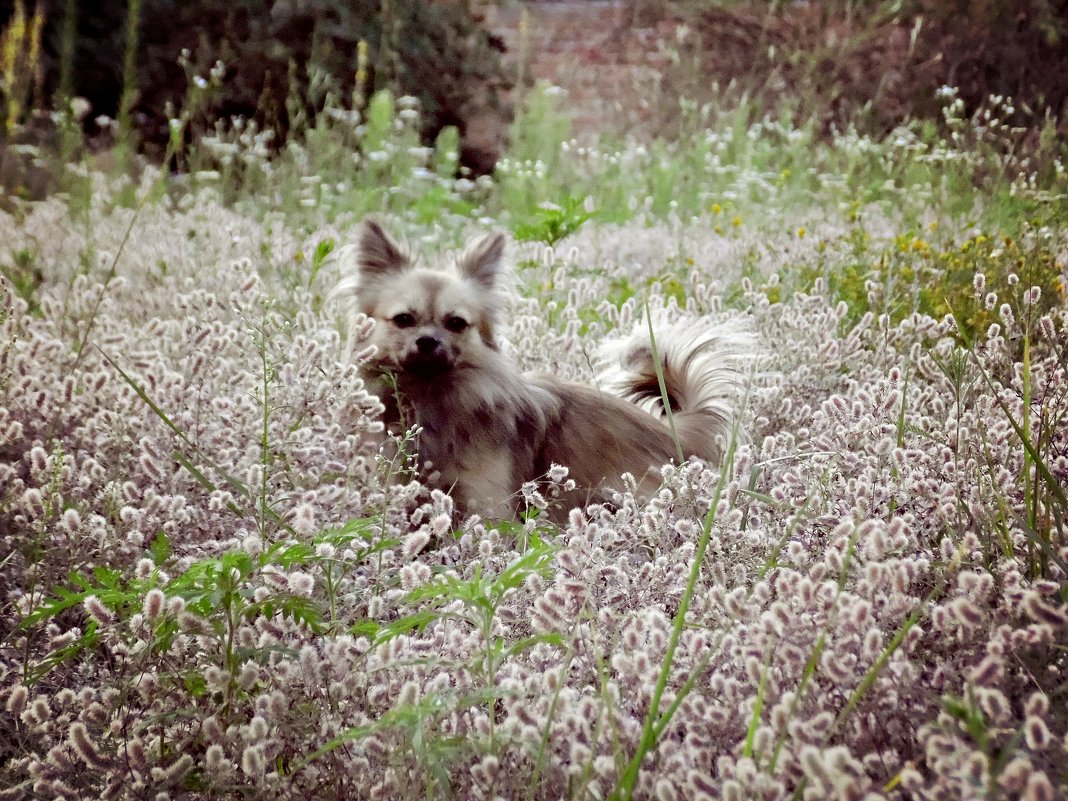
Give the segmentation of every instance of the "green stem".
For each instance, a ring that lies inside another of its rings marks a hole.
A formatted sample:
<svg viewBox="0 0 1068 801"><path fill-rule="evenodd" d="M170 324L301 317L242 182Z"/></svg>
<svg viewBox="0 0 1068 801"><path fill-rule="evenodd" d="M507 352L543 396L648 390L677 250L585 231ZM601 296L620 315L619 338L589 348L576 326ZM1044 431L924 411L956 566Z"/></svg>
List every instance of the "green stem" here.
<svg viewBox="0 0 1068 801"><path fill-rule="evenodd" d="M123 173L128 172L130 159L135 145L131 111L137 99L137 66L138 32L140 21L142 0L129 0L127 9L123 69L123 84L117 119L119 131L119 140L117 152L120 168Z"/></svg>
<svg viewBox="0 0 1068 801"><path fill-rule="evenodd" d="M674 707L662 716L660 712L660 705L670 676L675 654L685 625L686 616L695 591L716 518L716 512L724 488L727 482L728 468L732 465L737 437L733 437L721 471L715 492L703 522L702 532L696 548L686 586L677 610L662 666L644 722L637 750L625 768L616 789L610 798L620 801L630 801L635 789L639 772L645 757L654 747Z"/></svg>

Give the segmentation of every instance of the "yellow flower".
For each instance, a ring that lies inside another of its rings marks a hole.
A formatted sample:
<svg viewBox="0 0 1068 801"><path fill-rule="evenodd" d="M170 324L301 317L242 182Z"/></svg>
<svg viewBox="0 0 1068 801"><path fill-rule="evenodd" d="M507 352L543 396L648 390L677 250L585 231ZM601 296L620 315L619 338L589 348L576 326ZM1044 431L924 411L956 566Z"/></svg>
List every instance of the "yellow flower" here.
<svg viewBox="0 0 1068 801"><path fill-rule="evenodd" d="M735 228L740 227L742 223L742 217L737 215L732 218L731 223Z"/></svg>
<svg viewBox="0 0 1068 801"><path fill-rule="evenodd" d="M722 214L723 210L720 204L716 203L711 206L711 212L716 215Z"/></svg>
<svg viewBox="0 0 1068 801"><path fill-rule="evenodd" d="M797 237L802 239L805 238L807 232L805 226L801 226L797 228L796 233Z"/></svg>

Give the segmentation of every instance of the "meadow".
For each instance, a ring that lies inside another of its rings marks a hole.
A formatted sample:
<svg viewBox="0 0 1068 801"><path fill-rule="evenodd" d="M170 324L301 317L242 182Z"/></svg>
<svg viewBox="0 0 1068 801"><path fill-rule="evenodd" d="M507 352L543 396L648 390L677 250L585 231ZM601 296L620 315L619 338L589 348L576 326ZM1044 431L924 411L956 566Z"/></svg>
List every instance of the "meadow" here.
<svg viewBox="0 0 1068 801"><path fill-rule="evenodd" d="M941 120L909 123L881 137L762 116L747 105L688 108L689 132L674 141L581 143L569 138L565 98L543 86L526 96L506 158L491 177L459 175L456 131L422 145L415 102L378 93L360 113L336 105L272 158L266 131L223 122L190 144L182 175L147 167L134 179L78 159L61 168L61 191L38 203L10 202L0 221L0 799L841 799L1068 798L1068 176L1054 123L1015 129L1007 97L966 116L952 89L940 90ZM461 518L448 498L375 450L379 405L358 376L363 353L330 293L342 276L336 253L366 213L378 213L423 254L439 254L492 227L512 231L516 294L507 343L520 367L591 382L597 345L652 318L744 320L759 342L726 464L665 465L659 494L571 512L566 527L544 521L553 490L525 487L518 521Z"/></svg>

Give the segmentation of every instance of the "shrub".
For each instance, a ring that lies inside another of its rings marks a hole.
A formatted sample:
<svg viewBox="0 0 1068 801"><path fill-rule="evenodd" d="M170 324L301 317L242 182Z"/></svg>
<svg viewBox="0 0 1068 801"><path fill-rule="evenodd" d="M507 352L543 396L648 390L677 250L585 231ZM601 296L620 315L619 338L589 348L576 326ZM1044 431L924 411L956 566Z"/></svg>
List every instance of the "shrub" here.
<svg viewBox="0 0 1068 801"><path fill-rule="evenodd" d="M132 89L136 99L131 111L148 148L161 155L168 139L167 108L179 107L186 95L188 75L178 62L181 52L188 52L193 72L205 78L218 60L227 68L221 90L211 107L203 110L207 119L242 117L275 130L279 146L289 133L306 128L331 94L357 106L376 89L388 88L420 98L428 137L450 124L463 129L478 116L507 115L501 93L510 83L499 59L503 44L484 30L469 3L452 0L430 3L408 0L379 4L320 0L298 3L266 0L171 2L167 0L144 0L139 6L140 25L135 87L125 87L119 67L123 62L127 5L86 0L73 5L77 10L77 45L73 58L73 92L90 100L95 114L118 115L123 92ZM61 0L46 0L46 85L53 91L61 82L60 27L65 11ZM485 172L497 153L471 153L467 157ZM361 69L359 50L361 40L369 49Z"/></svg>
<svg viewBox="0 0 1068 801"><path fill-rule="evenodd" d="M1027 0L1023 3L918 1L858 3L835 1L807 3L703 3L683 14L687 33L669 46L666 79L669 93L705 101L729 86L735 96L757 97L757 106L800 118L816 117L826 129L860 123L875 131L888 131L910 118L933 118L939 113L934 91L945 84L959 87L969 115L992 95L1016 99L1014 122L1038 129L1047 110L1057 118L1068 100L1068 6L1055 0ZM678 105L666 102L668 112ZM676 128L681 120L667 120Z"/></svg>

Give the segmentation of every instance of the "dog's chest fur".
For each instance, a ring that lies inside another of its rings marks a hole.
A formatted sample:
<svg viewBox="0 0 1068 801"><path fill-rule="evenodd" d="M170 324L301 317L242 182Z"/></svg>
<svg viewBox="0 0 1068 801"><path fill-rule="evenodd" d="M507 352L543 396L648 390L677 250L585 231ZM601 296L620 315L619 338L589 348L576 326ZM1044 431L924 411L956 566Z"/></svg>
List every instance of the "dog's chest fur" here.
<svg viewBox="0 0 1068 801"><path fill-rule="evenodd" d="M523 482L539 476L548 468L541 456L550 420L558 411L556 399L542 390L526 386L510 376L494 383L481 374L469 381L462 376L444 376L431 383L401 380L396 388L379 393L386 407L386 426L397 435L417 424L420 430L417 446L420 470L440 488L451 492L463 506L508 514L515 502L514 492Z"/></svg>

